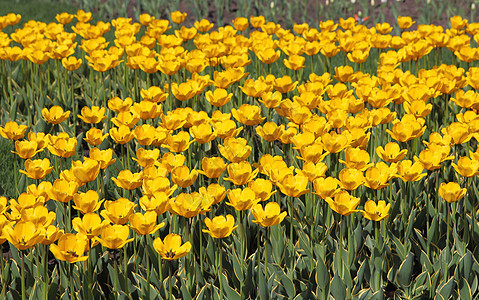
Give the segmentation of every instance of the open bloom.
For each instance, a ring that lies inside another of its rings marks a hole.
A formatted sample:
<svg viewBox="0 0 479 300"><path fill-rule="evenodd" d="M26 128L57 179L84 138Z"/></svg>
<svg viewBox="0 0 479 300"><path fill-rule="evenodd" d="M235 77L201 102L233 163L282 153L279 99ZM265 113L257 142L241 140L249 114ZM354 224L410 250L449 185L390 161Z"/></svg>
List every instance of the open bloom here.
<svg viewBox="0 0 479 300"><path fill-rule="evenodd" d="M192 246L190 242L187 242L181 245L181 236L171 233L165 237L163 241L159 238L157 238L153 241L153 245L154 249L158 252L163 259L170 260L174 260L182 257L186 255L190 252Z"/></svg>
<svg viewBox="0 0 479 300"><path fill-rule="evenodd" d="M107 118L107 116L105 116L105 109L104 107L94 106L92 106L92 108L85 106L81 109L81 115L78 115L78 117L88 124L96 124Z"/></svg>
<svg viewBox="0 0 479 300"><path fill-rule="evenodd" d="M364 206L364 210L360 211L363 216L367 219L374 221L380 221L384 219L389 216L388 212L390 208L390 204L389 202L386 206L386 202L384 200L380 200L377 204L373 201L372 200L368 200L365 204Z"/></svg>
<svg viewBox="0 0 479 300"><path fill-rule="evenodd" d="M15 225L11 224L3 228L3 233L6 239L19 250L25 250L32 247L36 244L41 242L44 238L45 234L45 230L43 226L36 226L33 222L29 221L20 221Z"/></svg>
<svg viewBox="0 0 479 300"><path fill-rule="evenodd" d="M202 231L210 234L214 238L224 238L229 236L239 225L234 226L235 221L233 215L227 215L226 217L222 216L215 216L212 220L206 217L204 221L208 229L203 229Z"/></svg>
<svg viewBox="0 0 479 300"><path fill-rule="evenodd" d="M29 126L23 125L19 125L14 121L10 121L6 123L4 127L0 127L0 135L5 138L8 139L13 140L17 140L23 138L28 127Z"/></svg>
<svg viewBox="0 0 479 300"><path fill-rule="evenodd" d="M287 174L279 180L276 184L280 189L282 193L288 196L293 197L298 197L309 192L309 189L307 189L308 177L297 174L298 175Z"/></svg>
<svg viewBox="0 0 479 300"><path fill-rule="evenodd" d="M74 208L79 211L83 214L91 213L97 211L100 207L104 200L98 201L99 197L98 193L94 190L88 190L87 192L83 193L75 193L73 196L73 200L75 204L73 207Z"/></svg>
<svg viewBox="0 0 479 300"><path fill-rule="evenodd" d="M67 261L73 263L87 260L88 256L83 255L88 249L88 240L85 235L81 234L66 233L59 238L58 245L54 244L49 245L50 250L58 260Z"/></svg>
<svg viewBox="0 0 479 300"><path fill-rule="evenodd" d="M241 185L245 184L254 179L257 175L259 171L257 168L253 171L251 166L248 161L243 161L238 163L232 163L227 166L227 169L229 177L223 179L229 181L236 185Z"/></svg>
<svg viewBox="0 0 479 300"><path fill-rule="evenodd" d="M120 198L115 201L106 201L104 205L106 210L102 210L100 214L104 219L109 221L112 223L122 225L128 222L130 215L134 213L134 209L137 205L129 200L125 198Z"/></svg>
<svg viewBox="0 0 479 300"><path fill-rule="evenodd" d="M126 169L119 172L117 178L111 177L112 181L119 187L128 190L133 190L141 186L143 177L142 172L134 173L133 174L130 170Z"/></svg>
<svg viewBox="0 0 479 300"><path fill-rule="evenodd" d="M155 211L148 211L144 214L138 213L131 214L129 218L130 228L136 231L140 235L152 234L165 225L163 222L159 224L156 223L157 219L157 215Z"/></svg>
<svg viewBox="0 0 479 300"><path fill-rule="evenodd" d="M24 174L33 179L42 179L53 170L53 166L50 166L50 161L47 157L43 159L39 159L33 160L29 159L25 161L25 171L23 170L19 170L19 172Z"/></svg>
<svg viewBox="0 0 479 300"><path fill-rule="evenodd" d="M264 227L272 226L280 223L285 217L287 213L285 212L281 212L279 204L275 202L270 202L265 205L264 210L261 204L257 204L252 207L251 211L255 219L253 222L259 224Z"/></svg>
<svg viewBox="0 0 479 300"><path fill-rule="evenodd" d="M101 238L98 238L99 242L105 247L112 249L118 249L122 248L125 244L134 240L134 238L128 239L129 234L130 230L128 226L124 225L116 225L118 224L112 225L108 224L102 228L101 233Z"/></svg>
<svg viewBox="0 0 479 300"><path fill-rule="evenodd" d="M231 190L231 189L226 192L229 200L226 204L231 206L238 210L245 210L249 209L256 204L261 200L251 188L248 187L244 189L239 189L241 188Z"/></svg>
<svg viewBox="0 0 479 300"><path fill-rule="evenodd" d="M52 124L58 124L64 121L69 117L70 113L70 111L68 111L64 112L62 107L58 106L55 105L48 110L47 108L43 108L42 111L42 115L45 119L48 122Z"/></svg>
<svg viewBox="0 0 479 300"><path fill-rule="evenodd" d="M334 195L334 200L328 197L325 200L329 205L331 209L340 214L346 216L354 212L359 212L356 209L360 202L360 198L354 197L350 195L347 191L339 191Z"/></svg>
<svg viewBox="0 0 479 300"><path fill-rule="evenodd" d="M100 235L101 231L103 227L109 224L109 220L102 220L98 214L94 213L87 213L81 218L77 217L72 220L72 225L74 230L86 236L88 239L92 239Z"/></svg>
<svg viewBox="0 0 479 300"><path fill-rule="evenodd" d="M43 150L44 149L38 149L37 145L38 145L36 141L17 141L19 140L15 141L15 146L16 152L14 151L11 152L17 154L20 158L24 159L28 159L32 158L35 154Z"/></svg>

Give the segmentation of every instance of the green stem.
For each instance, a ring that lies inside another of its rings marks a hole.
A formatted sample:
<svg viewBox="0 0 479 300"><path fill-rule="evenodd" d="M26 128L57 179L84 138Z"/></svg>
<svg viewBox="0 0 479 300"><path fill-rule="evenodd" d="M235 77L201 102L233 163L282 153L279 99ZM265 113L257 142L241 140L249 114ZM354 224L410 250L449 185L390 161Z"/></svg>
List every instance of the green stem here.
<svg viewBox="0 0 479 300"><path fill-rule="evenodd" d="M44 293L44 299L47 300L48 298L49 285L48 270L48 246L44 245L40 245L42 246L42 250L43 272ZM2 259L3 261L3 256Z"/></svg>
<svg viewBox="0 0 479 300"><path fill-rule="evenodd" d="M73 265L72 263L68 263L69 265L69 280L70 298L71 300L75 299L74 287L73 282L73 268L72 270Z"/></svg>
<svg viewBox="0 0 479 300"><path fill-rule="evenodd" d="M23 250L20 250L21 262L21 288L22 300L25 300L26 298L25 278L25 269L24 258L24 254Z"/></svg>
<svg viewBox="0 0 479 300"><path fill-rule="evenodd" d="M169 286L168 299L171 300L172 294L172 284L173 284L171 268L170 264L168 264L169 280Z"/></svg>
<svg viewBox="0 0 479 300"><path fill-rule="evenodd" d="M447 232L446 241L446 247L444 248L448 248L449 246L450 225L449 227L450 220L450 217L449 208L450 207L446 206L446 216L447 214L446 219ZM444 278L444 282L447 282L448 276L448 265L447 256L445 256L445 267Z"/></svg>
<svg viewBox="0 0 479 300"><path fill-rule="evenodd" d="M114 261L114 291L113 289L114 298L117 299L119 298L118 291L118 264L116 260L116 258L113 253L111 253L113 261Z"/></svg>
<svg viewBox="0 0 479 300"><path fill-rule="evenodd" d="M218 275L220 286L220 299L224 299L223 292L222 273L223 273L222 258L221 239L218 239L217 244L217 250L219 258L219 264Z"/></svg>

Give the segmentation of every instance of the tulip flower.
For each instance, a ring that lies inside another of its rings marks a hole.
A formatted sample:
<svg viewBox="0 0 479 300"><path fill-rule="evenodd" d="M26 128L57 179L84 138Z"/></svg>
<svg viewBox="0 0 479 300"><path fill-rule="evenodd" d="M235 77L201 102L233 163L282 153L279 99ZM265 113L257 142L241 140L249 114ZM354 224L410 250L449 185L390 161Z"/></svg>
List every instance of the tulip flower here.
<svg viewBox="0 0 479 300"><path fill-rule="evenodd" d="M252 126L257 125L264 121L267 117L261 117L261 108L258 106L251 105L247 104L242 104L239 109L231 108L231 112L234 118L241 123L248 126Z"/></svg>
<svg viewBox="0 0 479 300"><path fill-rule="evenodd" d="M207 188L203 187L199 187L199 193L205 195L203 196L207 199L213 198L213 202L212 205L217 204L224 200L226 196L226 191L224 187L216 183L211 183Z"/></svg>
<svg viewBox="0 0 479 300"><path fill-rule="evenodd" d="M261 200L251 188L248 187L243 189L237 189L229 190L226 192L229 200L226 204L233 207L237 210L245 210L249 209L256 204Z"/></svg>
<svg viewBox="0 0 479 300"><path fill-rule="evenodd" d="M104 107L94 106L92 106L92 108L85 106L81 109L81 115L78 115L78 117L88 124L95 124L99 123L108 117L106 116L105 115L105 109Z"/></svg>
<svg viewBox="0 0 479 300"><path fill-rule="evenodd" d="M272 191L273 185L271 181L266 179L260 178L253 180L248 183L248 187L252 189L254 191L257 198L260 198L260 201L265 201L269 199L272 195L276 193L276 191Z"/></svg>
<svg viewBox="0 0 479 300"><path fill-rule="evenodd" d="M460 199L464 197L466 193L466 188L461 188L459 184L454 182L444 183L445 182L441 183L438 190L439 194L446 202L451 203L456 202Z"/></svg>
<svg viewBox="0 0 479 300"><path fill-rule="evenodd" d="M242 138L226 138L224 141L224 145L218 145L218 149L223 157L224 157L228 160L233 163L238 163L244 161L248 158L252 151L252 146L248 145L246 139Z"/></svg>
<svg viewBox="0 0 479 300"><path fill-rule="evenodd" d="M129 218L130 228L136 231L140 235L152 234L156 232L160 228L164 227L165 223L156 224L157 219L157 215L155 211L148 211L144 214L138 213L131 214Z"/></svg>
<svg viewBox="0 0 479 300"><path fill-rule="evenodd" d="M389 216L388 212L390 208L391 204L389 202L386 206L386 202L384 200L380 200L377 204L373 201L372 200L368 200L365 204L364 206L364 210L360 210L361 214L367 219L374 221L380 221L384 219Z"/></svg>
<svg viewBox="0 0 479 300"><path fill-rule="evenodd" d="M128 226L115 224L113 225L107 224L102 228L100 238L97 238L100 243L105 247L111 249L118 249L122 248L125 244L130 242L134 240L134 238L128 239L129 234L130 230Z"/></svg>
<svg viewBox="0 0 479 300"><path fill-rule="evenodd" d="M43 108L41 112L42 112L42 115L46 121L50 123L55 125L60 123L64 121L69 117L70 113L70 111L68 111L64 112L62 107L54 105L50 109L49 111L47 108Z"/></svg>
<svg viewBox="0 0 479 300"><path fill-rule="evenodd" d="M29 159L36 155L36 153L37 153L43 150L44 149L38 149L38 143L35 141L17 141L19 140L15 141L15 146L16 152L14 151L10 151L13 153L17 154L20 158L25 159Z"/></svg>
<svg viewBox="0 0 479 300"><path fill-rule="evenodd" d="M354 212L360 211L355 209L359 204L361 198L354 197L350 195L347 191L339 191L334 195L334 200L329 197L324 200L329 204L331 209L338 213L342 215L347 216Z"/></svg>
<svg viewBox="0 0 479 300"><path fill-rule="evenodd" d="M404 181L418 181L422 179L423 177L427 176L427 173L423 173L423 167L421 163L419 162L414 162L414 163L410 160L404 160L400 162L399 162L397 166L398 173L400 178Z"/></svg>
<svg viewBox="0 0 479 300"><path fill-rule="evenodd" d="M190 252L192 246L190 242L187 242L181 245L181 236L171 233L165 237L163 241L158 237L153 241L153 245L154 249L158 252L163 259L170 260L174 260L182 257L186 255Z"/></svg>
<svg viewBox="0 0 479 300"><path fill-rule="evenodd" d="M332 198L334 197L335 193L339 191L338 184L339 186L340 181L337 179L333 177L329 177L323 178L319 177L321 178L317 178L313 181L313 185L315 192L315 194L319 196L321 199Z"/></svg>
<svg viewBox="0 0 479 300"><path fill-rule="evenodd" d="M76 181L68 181L64 179L58 179L54 181L54 182L51 189L48 192L50 198L55 200L56 201L66 203L73 199L74 193L75 195L79 187Z"/></svg>
<svg viewBox="0 0 479 300"><path fill-rule="evenodd" d="M25 162L25 171L23 170L19 170L19 172L24 174L33 179L42 179L53 170L53 166L50 166L50 161L47 157L43 159L38 159L34 160L28 159Z"/></svg>
<svg viewBox="0 0 479 300"><path fill-rule="evenodd" d="M282 193L288 196L293 197L298 197L309 192L309 189L307 189L308 177L303 176L298 174L296 175L288 174L282 178L276 184L280 189Z"/></svg>
<svg viewBox="0 0 479 300"><path fill-rule="evenodd" d="M155 211L157 215L160 215L164 213L168 210L170 209L170 201L169 197L166 193L162 192L155 192L153 195L149 196L146 195L141 197L139 200L139 204L141 208L145 211Z"/></svg>
<svg viewBox="0 0 479 300"><path fill-rule="evenodd" d="M58 260L67 261L73 263L87 260L89 256L82 256L88 249L88 240L85 235L81 234L66 233L59 238L58 245L54 244L49 245L50 250Z"/></svg>
<svg viewBox="0 0 479 300"><path fill-rule="evenodd" d="M102 220L98 214L94 213L87 213L81 218L77 217L72 220L72 225L74 230L90 239L92 239L99 236L101 232L102 228L109 224L109 220Z"/></svg>
<svg viewBox="0 0 479 300"><path fill-rule="evenodd" d="M281 212L279 204L275 202L270 202L265 205L264 210L261 204L257 204L252 207L251 211L255 219L253 222L259 224L264 227L269 227L281 223L284 218L286 217L287 213L285 212Z"/></svg>
<svg viewBox="0 0 479 300"><path fill-rule="evenodd" d="M100 166L99 162L93 159L89 158L85 158L83 162L79 161L72 161L72 167L71 169L74 176L79 182L84 183L90 182L96 179L98 175L100 170Z"/></svg>
<svg viewBox="0 0 479 300"><path fill-rule="evenodd" d="M100 207L104 200L98 201L99 200L99 196L97 192L93 190L88 190L87 192L83 193L77 193L73 195L73 200L75 204L73 207L74 208L79 211L83 214L91 213L97 211Z"/></svg>
<svg viewBox="0 0 479 300"><path fill-rule="evenodd" d="M109 134L103 134L102 130L101 130L97 128L93 127L86 132L86 136L84 139L86 142L93 146L97 146L101 144L103 141Z"/></svg>
<svg viewBox="0 0 479 300"><path fill-rule="evenodd" d="M112 158L113 154L113 149L109 148L105 150L99 150L101 149L95 147L90 150L89 154L89 158L92 159L96 160L100 165L100 169L105 169L116 161L116 158Z"/></svg>
<svg viewBox="0 0 479 300"><path fill-rule="evenodd" d="M186 166L181 166L174 168L171 173L171 178L174 183L183 188L193 185L196 180L198 176L198 172L194 169L190 171L190 169Z"/></svg>
<svg viewBox="0 0 479 300"><path fill-rule="evenodd" d="M44 238L41 242L41 244L45 245L49 245L53 243L59 239L60 237L64 235L64 230L57 227L53 225L50 225L45 228L45 234ZM1 224L1 219L0 222Z"/></svg>
<svg viewBox="0 0 479 300"><path fill-rule="evenodd" d="M171 15L171 19L174 23L178 24L182 23L185 19L187 15L187 13L186 12L174 11L172 11L170 17Z"/></svg>
<svg viewBox="0 0 479 300"><path fill-rule="evenodd" d="M24 250L28 249L32 247L36 244L41 242L44 238L45 234L45 228L42 226L36 226L33 222L27 221L20 221L14 225L11 224L3 228L3 233L6 239L15 247L20 250Z"/></svg>
<svg viewBox="0 0 479 300"><path fill-rule="evenodd" d="M376 152L379 157L385 161L391 163L395 163L403 159L406 155L408 150L407 149L401 150L399 144L398 144L394 142L390 142L385 145L385 147L379 146L376 148Z"/></svg>
<svg viewBox="0 0 479 300"><path fill-rule="evenodd" d="M211 210L210 207L213 203L215 199L208 194L203 194L196 192L192 193L180 193L177 197L170 199L170 212L175 214L180 215L186 218L190 218L195 216L206 212Z"/></svg>
<svg viewBox="0 0 479 300"><path fill-rule="evenodd" d="M217 216L212 219L205 218L204 222L208 229L203 229L202 231L210 234L214 238L224 238L229 236L239 225L234 226L235 221L233 215L227 215L226 217L222 216Z"/></svg>
<svg viewBox="0 0 479 300"><path fill-rule="evenodd" d="M209 178L219 178L221 175L226 169L226 164L225 164L223 159L219 157L213 157L209 158L205 156L202 160L202 170L198 170L197 172Z"/></svg>
<svg viewBox="0 0 479 300"><path fill-rule="evenodd" d="M251 165L247 161L243 161L238 163L232 163L227 166L228 176L230 176L223 179L229 181L236 185L241 185L245 184L254 179L257 175L259 171L258 169L252 171Z"/></svg>
<svg viewBox="0 0 479 300"><path fill-rule="evenodd" d="M220 107L228 103L231 99L233 95L232 93L227 93L226 89L221 88L217 88L213 91L208 91L204 94L209 103L217 107Z"/></svg>
<svg viewBox="0 0 479 300"><path fill-rule="evenodd" d="M142 178L143 180L142 172L134 173L127 169L128 170L123 170L119 172L118 176L116 178L112 177L112 181L119 187L123 189L129 190L133 190L141 186L142 184Z"/></svg>
<svg viewBox="0 0 479 300"><path fill-rule="evenodd" d="M25 125L19 125L14 121L10 121L6 123L4 127L0 127L0 135L5 138L8 139L13 140L17 140L23 138L28 127Z"/></svg>
<svg viewBox="0 0 479 300"><path fill-rule="evenodd" d="M138 205L125 198L120 198L115 201L105 201L104 205L105 209L100 212L101 216L106 220L112 223L122 225L128 222L129 216L134 213L134 208Z"/></svg>

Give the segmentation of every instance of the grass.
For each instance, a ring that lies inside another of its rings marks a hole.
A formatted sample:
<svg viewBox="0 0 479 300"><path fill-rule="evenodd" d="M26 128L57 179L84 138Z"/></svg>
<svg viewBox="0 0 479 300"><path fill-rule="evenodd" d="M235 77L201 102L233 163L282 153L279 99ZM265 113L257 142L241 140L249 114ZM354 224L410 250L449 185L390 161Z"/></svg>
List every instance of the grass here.
<svg viewBox="0 0 479 300"><path fill-rule="evenodd" d="M22 14L22 19L20 23L21 25L29 20L34 20L46 22L51 22L55 21L56 14L63 12L75 13L77 11L77 7L70 3L60 3L59 1L35 0L0 0L0 7L3 14L11 13Z"/></svg>

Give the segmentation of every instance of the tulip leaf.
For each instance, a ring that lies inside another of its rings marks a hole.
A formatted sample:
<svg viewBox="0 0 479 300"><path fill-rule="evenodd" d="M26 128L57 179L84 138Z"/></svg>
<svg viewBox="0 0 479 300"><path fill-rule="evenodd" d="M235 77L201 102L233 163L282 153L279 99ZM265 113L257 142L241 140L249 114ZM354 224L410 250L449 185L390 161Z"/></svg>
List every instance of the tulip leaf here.
<svg viewBox="0 0 479 300"><path fill-rule="evenodd" d="M441 286L440 285L439 290L438 294L439 294L445 299L449 299L455 286L455 282L453 277L451 277L448 281Z"/></svg>
<svg viewBox="0 0 479 300"><path fill-rule="evenodd" d="M316 281L318 285L321 289L323 289L329 284L330 278L329 270L327 268L322 258L319 257L316 262Z"/></svg>
<svg viewBox="0 0 479 300"><path fill-rule="evenodd" d="M453 230L454 246L457 251L461 257L462 256L464 255L464 245L457 232L456 227L455 225L453 228ZM447 244L446 247L449 247Z"/></svg>
<svg viewBox="0 0 479 300"><path fill-rule="evenodd" d="M268 289L266 281L265 276L262 275L263 273L259 266L256 269L256 274L258 274L259 280L258 279L259 283L258 290L260 300L261 299L270 299L268 291Z"/></svg>
<svg viewBox="0 0 479 300"><path fill-rule="evenodd" d="M409 286L411 282L412 278L411 278L413 270L414 256L414 254L410 253L409 253L407 257L401 264L399 268L398 272L396 276L397 282L400 286L405 287Z"/></svg>
<svg viewBox="0 0 479 300"><path fill-rule="evenodd" d="M234 247L231 255L233 264L234 272L234 273L239 281L243 282L244 280L244 271L241 266L238 256L236 252L236 248L235 250Z"/></svg>
<svg viewBox="0 0 479 300"><path fill-rule="evenodd" d="M240 294L229 285L228 282L226 275L223 273L221 276L223 285L223 289L225 293L226 298L229 299L238 300L236 299L241 300ZM190 297L189 299L191 299Z"/></svg>
<svg viewBox="0 0 479 300"><path fill-rule="evenodd" d="M346 287L343 281L338 275L337 273L336 273L333 278L332 283L331 281L330 287L331 293L335 300L336 299L345 299L346 297Z"/></svg>
<svg viewBox="0 0 479 300"><path fill-rule="evenodd" d="M460 298L466 300L472 299L472 295L470 286L469 285L469 284L465 278L461 278L458 283L458 287Z"/></svg>
<svg viewBox="0 0 479 300"><path fill-rule="evenodd" d="M420 256L419 260L420 260L421 265L425 267L428 273L433 273L433 267L430 261L429 257L425 252L421 250Z"/></svg>
<svg viewBox="0 0 479 300"><path fill-rule="evenodd" d="M188 300L192 300L191 294L189 290L188 289L187 285L182 276L179 276L181 285L181 295L182 299Z"/></svg>

